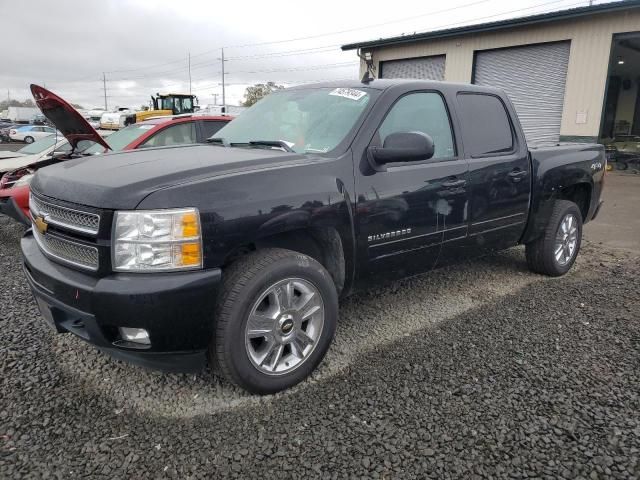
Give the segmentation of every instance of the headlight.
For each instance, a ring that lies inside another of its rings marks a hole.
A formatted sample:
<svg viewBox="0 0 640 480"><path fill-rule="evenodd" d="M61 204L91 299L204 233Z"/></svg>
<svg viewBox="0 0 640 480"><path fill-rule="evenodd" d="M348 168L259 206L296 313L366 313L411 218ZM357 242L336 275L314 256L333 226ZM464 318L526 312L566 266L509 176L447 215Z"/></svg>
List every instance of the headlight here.
<svg viewBox="0 0 640 480"><path fill-rule="evenodd" d="M202 268L202 245L199 212L194 208L183 208L185 209L141 211L116 211L113 226L113 242L112 259L113 269L117 271L136 271L141 272L194 269Z"/></svg>

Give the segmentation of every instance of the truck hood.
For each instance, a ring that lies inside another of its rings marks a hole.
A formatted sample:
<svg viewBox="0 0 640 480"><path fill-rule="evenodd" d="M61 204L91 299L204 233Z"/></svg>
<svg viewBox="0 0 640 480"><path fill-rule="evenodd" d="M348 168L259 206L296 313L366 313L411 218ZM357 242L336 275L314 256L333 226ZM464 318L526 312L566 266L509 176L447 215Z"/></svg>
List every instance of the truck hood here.
<svg viewBox="0 0 640 480"><path fill-rule="evenodd" d="M35 101L43 114L65 137L69 142L71 146L75 149L80 141L84 140L96 142L107 149L111 149L108 145L96 131L78 111L63 99L52 92L35 84L31 84L30 88Z"/></svg>
<svg viewBox="0 0 640 480"><path fill-rule="evenodd" d="M212 145L191 145L154 148L121 152L105 155L84 157L66 161L38 170L31 185L32 189L46 196L78 204L107 209L133 209L148 195L161 189L181 184L198 181L223 175L244 174L270 168L282 168L307 162L319 161L319 157L265 149L229 148ZM177 207L185 205L175 204L166 207Z"/></svg>

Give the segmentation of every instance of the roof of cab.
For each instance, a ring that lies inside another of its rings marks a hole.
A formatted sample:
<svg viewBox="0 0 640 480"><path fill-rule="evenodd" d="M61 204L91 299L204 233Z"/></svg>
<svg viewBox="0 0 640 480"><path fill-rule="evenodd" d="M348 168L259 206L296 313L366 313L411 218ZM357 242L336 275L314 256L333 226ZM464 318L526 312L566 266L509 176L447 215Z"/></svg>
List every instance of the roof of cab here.
<svg viewBox="0 0 640 480"><path fill-rule="evenodd" d="M449 82L430 80L406 79L376 79L366 82L355 80L349 80L333 81L305 84L287 88L286 90L290 90L314 88L348 88L359 89L366 88L378 90L385 90L393 87L406 86L417 90L422 89L429 90L427 89L439 90L452 89L490 93L504 93L501 89L493 87L481 86L472 84Z"/></svg>

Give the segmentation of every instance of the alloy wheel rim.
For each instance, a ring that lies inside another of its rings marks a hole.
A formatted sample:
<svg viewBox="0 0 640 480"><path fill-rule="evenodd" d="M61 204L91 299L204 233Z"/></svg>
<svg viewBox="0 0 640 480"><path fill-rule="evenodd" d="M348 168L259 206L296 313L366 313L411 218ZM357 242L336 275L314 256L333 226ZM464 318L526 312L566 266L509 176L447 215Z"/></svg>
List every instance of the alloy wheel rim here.
<svg viewBox="0 0 640 480"><path fill-rule="evenodd" d="M571 261L575 254L578 241L578 229L576 216L572 214L568 214L563 217L556 234L556 239L554 247L554 256L557 263L562 266L566 265Z"/></svg>
<svg viewBox="0 0 640 480"><path fill-rule="evenodd" d="M289 278L277 282L268 287L258 296L258 300L253 305L246 323L245 334L245 345L247 354L253 366L261 372L270 375L283 375L291 372L302 365L311 355L318 344L324 325L324 305L319 289L309 281L299 278Z"/></svg>

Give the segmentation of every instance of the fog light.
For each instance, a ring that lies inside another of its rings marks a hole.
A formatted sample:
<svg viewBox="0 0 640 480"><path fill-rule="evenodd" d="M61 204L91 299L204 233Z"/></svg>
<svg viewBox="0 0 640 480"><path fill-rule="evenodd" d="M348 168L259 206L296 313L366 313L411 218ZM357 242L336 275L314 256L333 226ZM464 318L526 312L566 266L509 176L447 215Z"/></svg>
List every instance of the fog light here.
<svg viewBox="0 0 640 480"><path fill-rule="evenodd" d="M119 332L122 339L129 342L132 342L146 345L150 345L150 340L148 332L145 329L139 328L119 327Z"/></svg>

